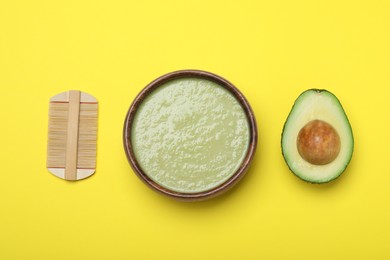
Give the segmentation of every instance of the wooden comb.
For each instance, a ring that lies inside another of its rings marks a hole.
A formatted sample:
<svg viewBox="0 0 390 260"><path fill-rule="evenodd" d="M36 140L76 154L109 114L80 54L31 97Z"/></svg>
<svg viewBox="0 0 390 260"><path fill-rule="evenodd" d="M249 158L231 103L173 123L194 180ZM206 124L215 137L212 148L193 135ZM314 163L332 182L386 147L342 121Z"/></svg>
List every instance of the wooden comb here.
<svg viewBox="0 0 390 260"><path fill-rule="evenodd" d="M67 180L79 180L88 177L94 173L96 168L97 123L98 111L98 102L94 97L86 93L76 90L71 90L54 96L50 99L49 108L48 144L47 157L47 167L50 172L58 177Z"/></svg>

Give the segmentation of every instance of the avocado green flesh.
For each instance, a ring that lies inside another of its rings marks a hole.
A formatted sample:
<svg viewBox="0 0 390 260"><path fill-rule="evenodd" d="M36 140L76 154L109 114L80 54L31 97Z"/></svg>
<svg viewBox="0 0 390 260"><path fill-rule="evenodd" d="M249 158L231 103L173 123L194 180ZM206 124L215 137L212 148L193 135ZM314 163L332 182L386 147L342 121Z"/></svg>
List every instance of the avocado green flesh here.
<svg viewBox="0 0 390 260"><path fill-rule="evenodd" d="M131 138L136 159L146 175L161 186L176 192L187 193L196 193L210 190L224 183L236 173L243 161L248 151L250 134L248 120L244 110L239 102L231 92L218 84L208 80L195 78L182 78L167 82L151 92L142 102L138 108L133 122Z"/></svg>
<svg viewBox="0 0 390 260"><path fill-rule="evenodd" d="M346 168L352 156L354 143L352 130L348 119L337 97L325 90L310 89L302 93L295 102L293 107L285 123L282 135L282 150L284 158L288 166L293 173L302 179L314 183L323 183L328 182L338 177ZM332 125L339 135L341 144L340 151L336 159L329 163L324 165L314 165L304 160L298 152L297 143L297 138L300 130L309 122L316 119L324 121Z"/></svg>

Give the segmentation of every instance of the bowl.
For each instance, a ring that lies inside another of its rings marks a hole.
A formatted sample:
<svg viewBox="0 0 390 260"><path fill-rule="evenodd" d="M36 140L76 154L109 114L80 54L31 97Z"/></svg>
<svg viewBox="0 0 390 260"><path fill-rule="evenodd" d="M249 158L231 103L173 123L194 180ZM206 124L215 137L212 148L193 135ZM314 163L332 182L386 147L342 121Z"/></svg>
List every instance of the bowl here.
<svg viewBox="0 0 390 260"><path fill-rule="evenodd" d="M124 149L128 160L136 175L148 186L159 193L178 200L189 201L203 200L212 198L225 192L235 185L245 174L255 154L257 143L257 128L254 114L248 102L241 92L232 83L217 75L209 72L198 70L182 70L166 74L149 83L136 97L129 109L125 119L123 134Z"/></svg>

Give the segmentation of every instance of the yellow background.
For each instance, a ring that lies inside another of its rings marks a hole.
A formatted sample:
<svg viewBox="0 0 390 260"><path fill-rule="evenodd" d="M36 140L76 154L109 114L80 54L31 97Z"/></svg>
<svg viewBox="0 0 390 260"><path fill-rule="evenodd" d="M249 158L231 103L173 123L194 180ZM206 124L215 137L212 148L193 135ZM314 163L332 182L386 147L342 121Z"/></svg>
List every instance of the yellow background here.
<svg viewBox="0 0 390 260"><path fill-rule="evenodd" d="M2 121L0 131L0 259L390 259L390 172L389 167L390 97L390 2L386 0L346 1L332 0L263 1L214 0L181 1L79 1L6 1L0 2L0 117ZM230 193L208 201L193 203L176 202L151 191L133 173L126 159L122 144L122 128L126 112L137 93L147 84L160 75L176 70L189 68L206 70L221 75L236 85L249 100L257 118L259 134L258 150L247 176ZM355 137L355 150L352 161L347 170L337 181L324 185L313 185L303 182L289 172L281 154L280 139L282 127L294 101L300 93L309 88L327 88L341 100L352 125ZM91 178L74 183L64 181L50 174L45 168L46 152L48 101L51 96L69 89L80 89L96 96L100 102L97 173Z"/></svg>

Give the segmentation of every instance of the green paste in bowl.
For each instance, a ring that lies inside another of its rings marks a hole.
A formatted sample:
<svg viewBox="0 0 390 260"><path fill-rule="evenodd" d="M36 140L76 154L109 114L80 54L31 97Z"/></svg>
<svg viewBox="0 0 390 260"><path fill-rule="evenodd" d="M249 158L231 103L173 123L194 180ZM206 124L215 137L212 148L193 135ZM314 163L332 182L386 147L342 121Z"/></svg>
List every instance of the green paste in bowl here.
<svg viewBox="0 0 390 260"><path fill-rule="evenodd" d="M156 183L167 189L181 193L197 193L207 191L217 187L225 182L234 175L241 165L247 153L250 140L250 128L246 114L244 110L236 98L231 92L215 82L200 78L180 78L168 81L155 89L147 95L138 107L132 124L131 135L132 149L139 166L146 175Z"/></svg>

